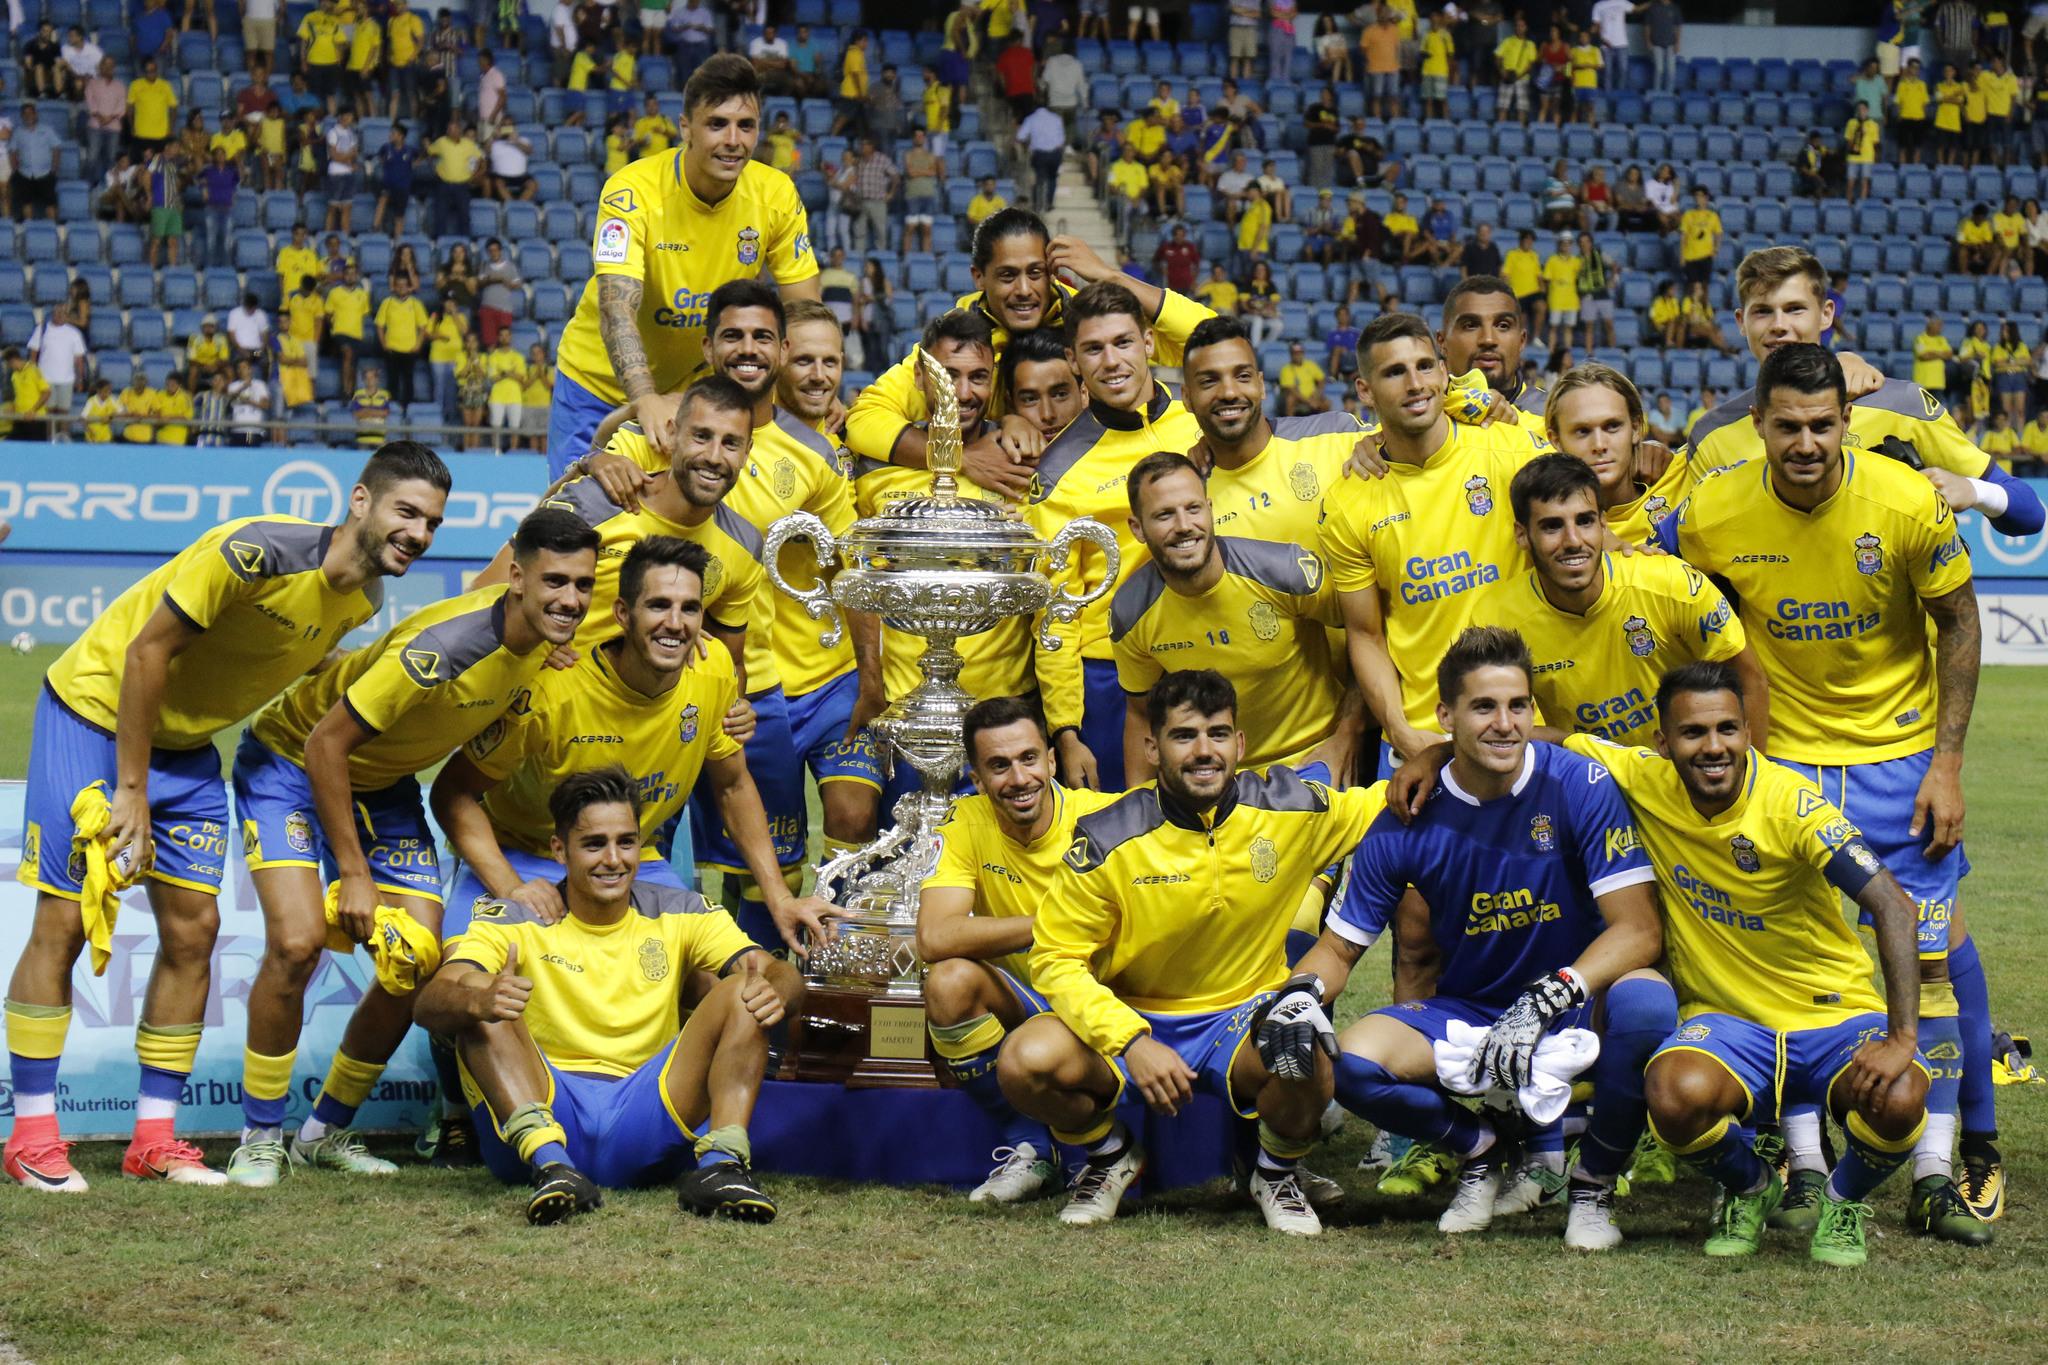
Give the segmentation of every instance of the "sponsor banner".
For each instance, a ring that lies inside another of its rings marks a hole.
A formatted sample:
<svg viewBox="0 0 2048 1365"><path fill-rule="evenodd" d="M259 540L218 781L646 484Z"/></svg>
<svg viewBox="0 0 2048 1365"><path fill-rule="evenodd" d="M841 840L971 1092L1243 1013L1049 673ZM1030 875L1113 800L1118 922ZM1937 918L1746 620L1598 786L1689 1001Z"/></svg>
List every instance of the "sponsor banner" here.
<svg viewBox="0 0 2048 1365"><path fill-rule="evenodd" d="M2031 591L2021 592L1994 591L1987 585L1979 588L1978 599L1982 629L1982 662L1986 664L2019 664L2048 665L2048 583L2028 584Z"/></svg>
<svg viewBox="0 0 2048 1365"><path fill-rule="evenodd" d="M137 888L125 897L106 973L94 977L84 953L74 975L74 1011L59 1078L58 1115L66 1138L126 1137L132 1132L139 1075L133 1040L158 942L145 891ZM215 951L202 1046L185 1092L181 1133L235 1136L241 1129L241 1075L247 1020L245 1003L263 954L264 925L248 875L238 858L220 899L222 928ZM325 953L307 989L305 1025L289 1095L288 1124L295 1128L309 1113L352 1011L375 972L361 951L347 957ZM424 1033L413 1029L360 1112L359 1127L377 1132L422 1129L438 1092ZM37 893L15 881L21 850L24 783L0 782L0 964L18 960L33 922ZM14 1099L5 1078L0 1076L0 1130L11 1126Z"/></svg>
<svg viewBox="0 0 2048 1365"><path fill-rule="evenodd" d="M1974 577L1981 579L2048 577L2048 531L2025 538L2009 537L1991 529L1985 518L1973 510L1957 515L1957 524L1971 552ZM2048 480L2033 479L2024 481L2038 496L2048 503Z"/></svg>
<svg viewBox="0 0 2048 1365"><path fill-rule="evenodd" d="M26 634L36 644L68 644L84 632L119 594L154 570L160 564L160 557L9 553L0 558L0 629L9 640ZM345 648L369 643L406 615L463 591L466 581L482 566L427 560L414 565L402 578L384 579L385 601L383 609L343 641Z"/></svg>
<svg viewBox="0 0 2048 1365"><path fill-rule="evenodd" d="M307 448L129 448L71 443L0 442L0 518L13 524L8 551L116 552L167 557L223 521L260 514L288 515L331 524L340 520L366 452ZM444 454L455 481L431 557L489 561L549 484L544 457L528 454Z"/></svg>

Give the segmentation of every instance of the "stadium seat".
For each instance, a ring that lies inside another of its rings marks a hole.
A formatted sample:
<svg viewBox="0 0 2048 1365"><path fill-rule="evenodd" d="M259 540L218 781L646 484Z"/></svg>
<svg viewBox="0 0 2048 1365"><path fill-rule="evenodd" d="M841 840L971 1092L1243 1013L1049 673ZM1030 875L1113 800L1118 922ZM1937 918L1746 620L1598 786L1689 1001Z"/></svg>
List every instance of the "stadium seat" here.
<svg viewBox="0 0 2048 1365"><path fill-rule="evenodd" d="M151 310L131 313L129 320L129 330L130 344L138 350L155 350L167 345L168 333L163 314Z"/></svg>

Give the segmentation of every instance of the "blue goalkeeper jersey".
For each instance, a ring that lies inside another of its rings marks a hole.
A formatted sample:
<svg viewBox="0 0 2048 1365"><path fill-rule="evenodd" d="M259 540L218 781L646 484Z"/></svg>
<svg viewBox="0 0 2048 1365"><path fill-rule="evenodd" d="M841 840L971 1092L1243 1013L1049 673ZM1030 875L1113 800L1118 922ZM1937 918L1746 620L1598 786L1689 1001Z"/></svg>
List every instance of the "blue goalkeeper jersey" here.
<svg viewBox="0 0 2048 1365"><path fill-rule="evenodd" d="M1551 744L1530 743L1522 771L1509 794L1482 803L1460 787L1448 765L1414 824L1404 827L1390 812L1378 815L1354 854L1347 894L1328 920L1328 928L1355 944L1370 945L1385 931L1406 888L1415 886L1429 906L1432 935L1442 955L1437 994L1505 1006L1534 979L1572 963L1604 927L1595 898L1629 885L1654 882L1654 870L1640 844L1627 804L1602 766Z"/></svg>

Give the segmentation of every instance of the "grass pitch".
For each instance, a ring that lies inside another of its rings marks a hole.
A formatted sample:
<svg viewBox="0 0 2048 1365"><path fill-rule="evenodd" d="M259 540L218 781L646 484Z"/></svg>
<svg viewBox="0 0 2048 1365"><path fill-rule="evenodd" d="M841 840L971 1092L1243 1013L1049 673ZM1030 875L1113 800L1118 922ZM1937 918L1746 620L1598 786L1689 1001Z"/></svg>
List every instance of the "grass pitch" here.
<svg viewBox="0 0 2048 1365"><path fill-rule="evenodd" d="M118 1148L99 1145L76 1153L95 1190L82 1200L0 1191L0 1331L34 1361L187 1360L1274 1360L1379 1356L1410 1360L2040 1361L2047 1353L2048 1238L2039 1191L2048 1171L2048 1086L2001 1089L2001 1121L2012 1191L1995 1247L1975 1252L1910 1238L1900 1223L1907 1181L1896 1177L1879 1195L1870 1266L1848 1273L1811 1265L1800 1237L1773 1233L1751 1263L1710 1262L1699 1253L1709 1188L1696 1180L1636 1194L1618 1206L1629 1245L1599 1259L1566 1253L1556 1210L1500 1221L1489 1233L1451 1243L1433 1229L1443 1199L1382 1199L1353 1168L1367 1141L1363 1124L1351 1125L1309 1160L1350 1187L1350 1208L1322 1239L1306 1243L1267 1233L1250 1206L1220 1187L1148 1200L1111 1228L1060 1228L1050 1201L1007 1210L971 1209L959 1194L774 1178L782 1216L768 1228L706 1223L678 1213L667 1190L608 1195L603 1212L559 1229L527 1229L518 1194L480 1175L411 1167L384 1183L302 1174L269 1194L133 1186L117 1179ZM1998 1024L2048 1037L2048 916L2036 891L2048 795L2037 701L2048 678L2020 667L1986 669L1967 769L1973 863L1965 914L1986 955ZM23 771L35 676L55 653L0 655L0 776ZM1383 973L1360 971L1360 988L1379 988ZM1378 1002L1354 995L1345 1014Z"/></svg>

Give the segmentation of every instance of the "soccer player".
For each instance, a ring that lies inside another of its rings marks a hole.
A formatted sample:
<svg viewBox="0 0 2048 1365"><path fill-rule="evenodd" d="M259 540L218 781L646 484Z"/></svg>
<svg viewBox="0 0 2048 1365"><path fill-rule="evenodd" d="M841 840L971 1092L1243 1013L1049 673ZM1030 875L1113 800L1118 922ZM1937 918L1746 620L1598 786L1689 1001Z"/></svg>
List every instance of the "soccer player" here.
<svg viewBox="0 0 2048 1365"><path fill-rule="evenodd" d="M1200 472L1184 455L1162 450L1140 460L1127 479L1131 532L1147 550L1149 559L1124 580L1112 599L1109 630L1119 682L1126 698L1123 769L1131 786L1153 778L1146 696L1168 669L1213 669L1229 680L1239 695L1258 698L1258 709L1244 718L1244 767L1258 771L1280 762L1327 782L1348 783L1359 718L1355 707L1339 722L1345 691L1329 652L1327 630L1343 620L1318 558L1303 547L1213 534L1211 507Z"/></svg>
<svg viewBox="0 0 2048 1365"><path fill-rule="evenodd" d="M1055 1137L1088 1153L1060 1221L1078 1226L1110 1221L1144 1164L1144 1152L1116 1110L1126 1086L1135 1087L1152 1111L1172 1116L1187 1106L1198 1088L1222 1098L1239 1117L1258 1120L1258 1157L1248 1190L1272 1229L1301 1236L1322 1231L1298 1173L1330 1096L1330 1064L1318 1058L1283 1079L1246 1043L1287 975L1284 939L1302 893L1321 870L1355 844L1382 807L1383 787L1335 791L1277 765L1262 776L1239 771L1244 744L1234 689L1218 672L1194 670L1168 673L1147 698L1158 784L1135 790L1075 823L1073 844L1033 923L1032 982L1053 1010L1025 1021L1004 1044L998 1066L1003 1092L1021 1113L1048 1124Z"/></svg>
<svg viewBox="0 0 2048 1365"><path fill-rule="evenodd" d="M1487 383L1520 410L1520 423L1540 435L1545 434L1547 392L1541 383L1524 379L1521 362L1528 337L1527 319L1510 284L1496 276L1478 275L1460 279L1444 302L1437 340L1450 373L1458 376L1475 369L1485 376Z"/></svg>
<svg viewBox="0 0 2048 1365"><path fill-rule="evenodd" d="M1130 534L1124 483L1137 461L1157 450L1186 450L1198 439L1200 428L1172 393L1151 374L1157 343L1149 312L1132 292L1114 281L1091 284L1065 302L1065 338L1089 398L1088 408L1044 451L1032 480L1024 516L1042 536L1051 537L1076 517L1090 517L1119 531L1119 581L1137 569L1139 544ZM1107 593L1072 622L1052 628L1063 648L1037 651L1034 668L1055 742L1060 774L1068 786L1122 790L1124 706L1109 637ZM1107 566L1092 548L1081 548L1054 586L1092 589L1103 582Z"/></svg>
<svg viewBox="0 0 2048 1365"><path fill-rule="evenodd" d="M1726 664L1702 660L1671 670L1658 685L1655 749L1616 747L1583 735L1566 741L1573 751L1604 764L1627 799L1658 878L1681 1025L1654 1055L1645 1077L1650 1123L1659 1140L1724 1186L1708 1256L1755 1255L1766 1220L1784 1196L1784 1182L1737 1128L1795 1103L1826 1104L1848 1133L1848 1151L1820 1190L1811 1246L1812 1259L1837 1266L1864 1263L1866 1197L1905 1160L1924 1124L1929 1066L1916 1052L1919 984L1913 942L1916 908L1841 811L1786 767L1763 759L1750 742L1742 678ZM1868 960L1840 913L1843 893L1855 899L1875 922L1886 992L1882 1000L1870 985Z"/></svg>
<svg viewBox="0 0 2048 1365"><path fill-rule="evenodd" d="M1962 1042L1947 957L1964 937L1955 921L1960 883L1969 866L1960 841L1964 807L1960 768L1979 667L1980 625L1968 554L1949 507L1932 483L1897 461L1846 452L1850 406L1841 364L1819 346L1790 342L1771 351L1760 370L1753 423L1766 458L1705 478L1685 505L1658 530L1662 546L1727 583L1768 678L1771 696L1771 757L1802 772L1862 830L1866 841L1918 904L1922 1036L1936 1069L1928 1098L1929 1121L1915 1153L1909 1226L1951 1240L1982 1246L1992 1232L1962 1201L1951 1178ZM1821 1165L1816 1116L1787 1115L1794 1181L1787 1203L1799 1223L1816 1211Z"/></svg>
<svg viewBox="0 0 2048 1365"><path fill-rule="evenodd" d="M1841 361L1853 401L1842 443L1844 450L1897 454L1902 443L1955 512L1977 508L1996 530L2013 537L2040 533L2048 514L2031 489L2005 472L1969 440L1935 395L1911 381L1888 380L1853 355ZM1826 270L1812 254L1799 247L1779 246L1751 251L1737 270L1738 321L1753 355L1760 361L1785 344L1814 344L1835 322ZM1689 434L1695 468L1702 472L1757 458L1765 452L1755 417L1759 410L1755 389L1732 396L1711 411Z"/></svg>
<svg viewBox="0 0 2048 1365"><path fill-rule="evenodd" d="M136 1032L141 1077L134 1136L122 1160L124 1175L176 1183L221 1184L197 1147L174 1137L176 1112L201 1039L218 921L217 897L228 847L228 802L213 739L277 694L383 606L382 577L401 575L431 546L452 480L440 458L420 443L397 440L373 453L351 490L343 523L330 528L279 515L237 519L217 527L119 596L48 670L33 722L19 879L38 893L34 924L8 987L5 1008L15 1123L0 1158L6 1176L35 1191L84 1192L88 1185L69 1162L56 1115L57 1073L71 1014L73 965L90 938L97 958L111 943L111 905L84 902L83 876L92 861L84 840L96 840L109 868L132 867L142 872L160 938Z"/></svg>
<svg viewBox="0 0 2048 1365"><path fill-rule="evenodd" d="M1545 428L1558 449L1589 464L1598 480L1600 510L1608 531L1625 545L1646 545L1656 527L1685 499L1694 482L1690 450L1671 451L1662 475L1651 476L1646 465L1647 419L1640 393L1625 375L1599 362L1585 362L1567 371L1550 391L1545 408Z"/></svg>
<svg viewBox="0 0 2048 1365"><path fill-rule="evenodd" d="M1325 492L1320 550L1344 612L1352 675L1383 736L1382 767L1391 771L1393 755L1412 756L1434 741L1436 663L1470 621L1474 590L1517 572L1523 563L1511 515L1498 503L1517 470L1550 446L1533 431L1505 424L1474 427L1451 423L1445 412L1446 370L1435 340L1419 316L1385 313L1366 328L1359 343L1360 383L1382 421L1380 444L1390 472L1384 479L1343 479Z"/></svg>
<svg viewBox="0 0 2048 1365"><path fill-rule="evenodd" d="M282 1127L304 1012L304 995L333 925L357 943L408 932L379 912L397 912L437 936L442 908L439 856L416 778L505 714L522 708L551 650L569 643L581 623L595 578L597 534L571 513L543 506L523 519L514 538L509 583L478 589L415 611L382 636L294 684L255 718L236 751L233 779L244 854L265 917L266 949L248 996L249 1023L244 1062L244 1131L227 1171L232 1182L255 1189L275 1186L290 1163L360 1175L390 1175L397 1167L368 1153L350 1125L411 1025L415 993L396 993L380 976L359 1000L312 1111L286 1151Z"/></svg>
<svg viewBox="0 0 2048 1365"><path fill-rule="evenodd" d="M785 303L785 340L783 361L776 387L776 403L838 445L837 427L843 424L844 414L839 401L844 368L844 333L835 315L822 302L800 299ZM841 449L837 456L843 472L848 466L848 455Z"/></svg>
<svg viewBox="0 0 2048 1365"><path fill-rule="evenodd" d="M1358 959L1387 930L1408 887L1420 892L1442 968L1433 995L1382 1007L1345 1030L1336 1067L1336 1098L1383 1129L1444 1146L1464 1160L1457 1193L1437 1225L1448 1234L1484 1230L1495 1215L1506 1137L1494 1119L1458 1105L1441 1086L1437 1048L1448 1044L1453 1021L1485 1031L1471 1058L1469 1078L1514 1093L1528 1086L1546 1032L1562 1027L1593 1028L1602 1039L1592 1070L1593 1116L1568 1179L1567 1245L1580 1250L1608 1250L1622 1240L1611 1213L1614 1184L1644 1131L1642 1067L1676 1022L1673 989L1654 969L1662 944L1651 868L1640 847L1626 807L1600 766L1551 744L1532 743L1531 655L1514 630L1470 627L1448 649L1438 669L1438 724L1451 735L1452 754L1427 802L1405 827L1393 812L1378 818L1357 848L1344 897L1274 1008L1276 1020L1299 997L1324 1007L1340 995ZM1547 1124L1528 1137L1531 1159L1564 1176L1563 1131Z"/></svg>
<svg viewBox="0 0 2048 1365"><path fill-rule="evenodd" d="M759 950L728 916L693 892L636 882L642 829L635 780L615 766L571 774L548 797L565 914L549 923L518 902L486 902L419 998L422 1025L456 1042L487 1166L503 1180L534 1184L526 1212L529 1223L551 1224L602 1205L600 1187L623 1188L674 1178L681 1209L760 1223L773 1219L776 1205L752 1178L747 1126L768 1059L768 1033L802 997L797 970ZM698 995L705 973L718 979Z"/></svg>
<svg viewBox="0 0 2048 1365"><path fill-rule="evenodd" d="M971 266L980 292L960 298L958 306L986 314L991 323L998 363L1012 338L1045 326L1063 330L1073 291L1057 278L1062 271L1087 284L1108 282L1120 285L1138 299L1144 322L1155 329L1159 364L1174 364L1191 329L1211 313L1207 308L1174 292L1119 273L1077 237L1051 237L1042 220L1025 210L1006 209L985 220L975 232ZM847 440L857 455L921 468L925 463L923 433L917 425L929 416L918 402L913 354L883 374L858 397L848 417ZM1001 436L970 444L965 452L965 470L980 484L1012 496L1024 496L1040 449L1025 423L1004 423ZM1007 395L999 389L992 397L989 415L998 420L1008 414Z"/></svg>
<svg viewBox="0 0 2048 1365"><path fill-rule="evenodd" d="M1761 737L1768 722L1768 685L1740 621L1725 597L1700 571L1669 555L1611 553L1601 550L1601 487L1593 467L1568 453L1539 456L1515 475L1509 491L1517 541L1533 568L1487 588L1474 608L1474 619L1489 624L1514 624L1532 654L1532 691L1543 716L1558 730L1541 736L1560 741L1565 733L1585 733L1619 744L1643 744L1655 728L1653 702L1659 680L1672 667L1696 660L1729 661L1744 682L1751 732Z"/></svg>
<svg viewBox="0 0 2048 1365"><path fill-rule="evenodd" d="M720 53L696 68L684 87L685 138L681 148L633 162L604 182L592 250L593 275L561 337L548 440L551 478L588 453L600 421L624 402L659 458L674 455L681 393L701 365L705 303L719 284L769 273L785 298L819 299L818 270L805 209L789 176L751 158L760 134L760 85L751 63L738 54Z"/></svg>
<svg viewBox="0 0 2048 1365"><path fill-rule="evenodd" d="M1053 778L1049 739L1034 705L1021 697L999 696L975 704L962 721L963 745L977 793L958 798L941 830L940 860L920 895L917 948L928 965L923 997L932 1044L960 1086L1001 1129L995 1169L969 1196L972 1202L1014 1203L1050 1187L1059 1171L1058 1154L1044 1125L1022 1117L1003 1096L997 1073L998 1050L1008 1034L1051 1007L1031 985L1029 962L1036 914L1049 894L1079 818L1120 798L1115 795L1063 788Z"/></svg>
<svg viewBox="0 0 2048 1365"><path fill-rule="evenodd" d="M1006 396L1012 414L1032 424L1048 444L1084 409L1087 396L1065 346L1063 334L1056 328L1043 328L1015 336L1004 349L996 371L995 387Z"/></svg>

